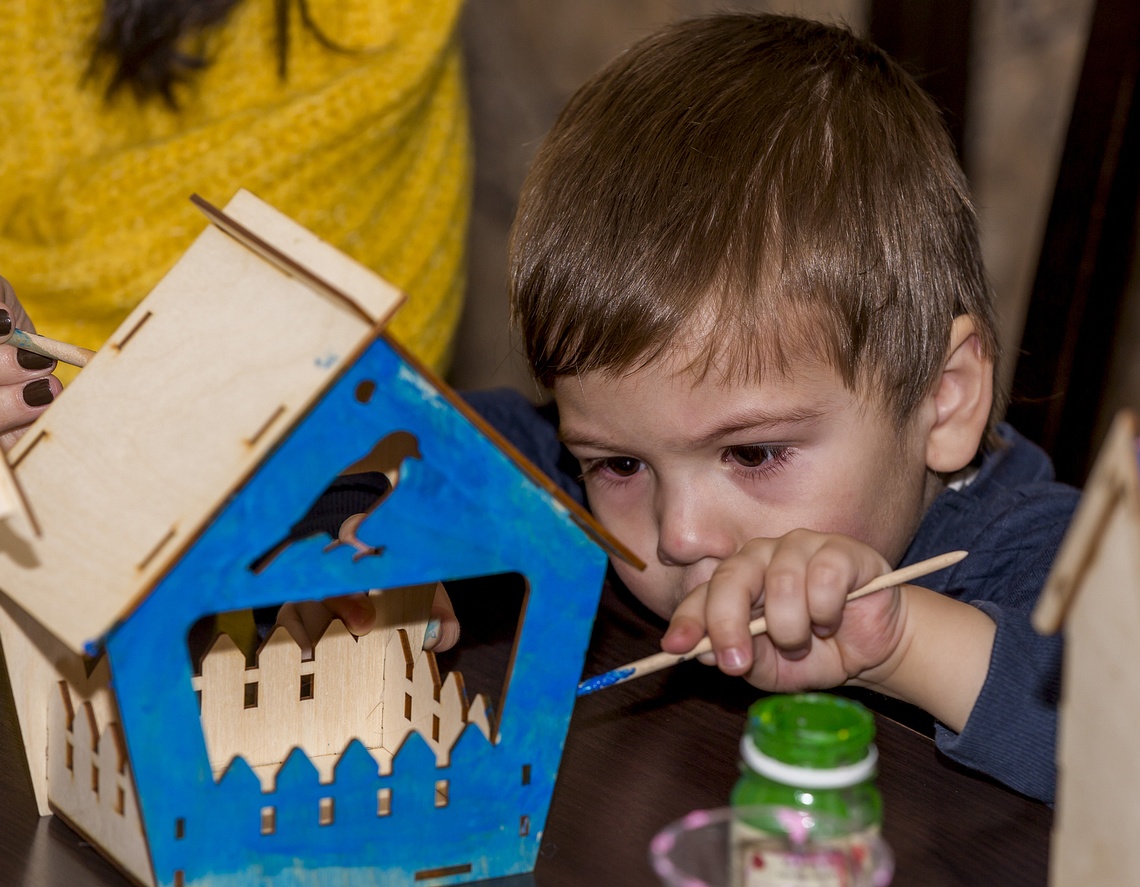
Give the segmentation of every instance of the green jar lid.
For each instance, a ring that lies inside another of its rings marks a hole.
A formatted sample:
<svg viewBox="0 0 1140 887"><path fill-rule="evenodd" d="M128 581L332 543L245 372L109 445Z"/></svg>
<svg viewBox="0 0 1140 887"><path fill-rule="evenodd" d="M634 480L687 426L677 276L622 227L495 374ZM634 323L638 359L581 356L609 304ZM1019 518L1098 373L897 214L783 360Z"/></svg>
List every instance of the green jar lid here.
<svg viewBox="0 0 1140 887"><path fill-rule="evenodd" d="M786 695L773 695L759 700L749 708L748 733L757 750L771 758L786 763L809 768L828 768L854 764L866 758L875 734L874 720L870 712L860 703L824 692Z"/></svg>

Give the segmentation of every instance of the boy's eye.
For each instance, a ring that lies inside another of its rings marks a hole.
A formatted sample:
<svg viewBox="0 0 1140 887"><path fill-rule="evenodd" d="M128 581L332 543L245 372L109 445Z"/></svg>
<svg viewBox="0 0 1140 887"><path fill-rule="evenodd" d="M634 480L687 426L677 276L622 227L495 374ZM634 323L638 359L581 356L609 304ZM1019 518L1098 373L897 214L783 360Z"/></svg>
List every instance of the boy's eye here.
<svg viewBox="0 0 1140 887"><path fill-rule="evenodd" d="M581 461L583 472L583 478L594 477L601 479L607 476L611 478L628 478L637 474L642 465L640 461L632 457L619 456Z"/></svg>
<svg viewBox="0 0 1140 887"><path fill-rule="evenodd" d="M640 461L631 457L615 457L602 460L603 467L611 473L621 477L629 477L637 473L641 465Z"/></svg>
<svg viewBox="0 0 1140 887"><path fill-rule="evenodd" d="M768 463L780 461L788 448L768 445L751 444L727 448L725 455L740 466L748 468L760 467Z"/></svg>

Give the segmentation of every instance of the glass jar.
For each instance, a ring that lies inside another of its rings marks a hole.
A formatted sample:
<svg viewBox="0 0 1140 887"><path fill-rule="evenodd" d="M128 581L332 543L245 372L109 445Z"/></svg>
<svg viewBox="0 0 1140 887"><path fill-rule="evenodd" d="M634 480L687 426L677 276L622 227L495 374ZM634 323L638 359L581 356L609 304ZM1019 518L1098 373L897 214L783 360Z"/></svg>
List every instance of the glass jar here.
<svg viewBox="0 0 1140 887"><path fill-rule="evenodd" d="M787 882L790 860L770 851L773 836L814 842L822 868L805 879L801 860L796 882L821 886L845 884L871 872L873 848L881 844L882 801L876 783L877 750L873 742L875 729L871 712L855 701L824 693L767 696L750 706L747 728L741 742L741 775L730 796L735 815L731 834L733 883L752 887ZM834 859L834 876L830 875L827 860Z"/></svg>

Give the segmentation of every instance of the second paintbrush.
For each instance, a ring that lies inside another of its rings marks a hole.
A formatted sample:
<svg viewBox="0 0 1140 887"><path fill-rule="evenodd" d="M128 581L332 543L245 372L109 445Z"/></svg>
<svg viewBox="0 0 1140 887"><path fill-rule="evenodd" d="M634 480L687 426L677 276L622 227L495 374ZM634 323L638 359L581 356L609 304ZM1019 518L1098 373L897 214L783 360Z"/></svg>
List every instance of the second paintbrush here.
<svg viewBox="0 0 1140 887"><path fill-rule="evenodd" d="M20 330L15 328L6 342L12 346L63 362L80 368L84 367L95 353L91 350Z"/></svg>
<svg viewBox="0 0 1140 887"><path fill-rule="evenodd" d="M581 696L643 676L656 672L694 658L712 650L711 641L706 637L687 653L677 654L660 652L581 682L576 695ZM883 589L906 583L957 563L967 556L967 552L958 550L946 553L885 574L850 592L846 599L850 601ZM749 633L754 636L764 633L767 629L766 619L762 615L749 623Z"/></svg>

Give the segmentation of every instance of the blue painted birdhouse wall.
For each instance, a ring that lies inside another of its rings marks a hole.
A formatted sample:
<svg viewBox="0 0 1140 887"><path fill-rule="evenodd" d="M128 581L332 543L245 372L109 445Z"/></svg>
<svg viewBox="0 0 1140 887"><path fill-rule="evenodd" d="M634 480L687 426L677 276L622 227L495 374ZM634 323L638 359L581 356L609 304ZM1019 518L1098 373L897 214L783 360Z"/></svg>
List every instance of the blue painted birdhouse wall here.
<svg viewBox="0 0 1140 887"><path fill-rule="evenodd" d="M145 599L106 637L106 650L156 882L161 885L306 885L445 884L530 871L535 865L608 556L580 515L484 433L470 415L385 337L379 337L359 355L232 495ZM353 592L511 572L524 576L528 587L507 690L499 705L495 742L469 725L443 768L417 733L404 742L386 775L358 742L348 744L331 784L323 784L300 749L288 757L269 795L240 758L216 781L207 753L185 640L192 625L208 614ZM408 431L417 440L421 458L407 461L389 498L358 528L359 539L384 553L358 558L348 545L325 552L326 537L294 542L260 573L250 569L254 558L280 541L343 467L364 456L377 440L395 431ZM448 786L446 805L437 805L436 787L442 779ZM274 813L272 833L262 834L265 809ZM322 823L321 803L336 814Z"/></svg>

